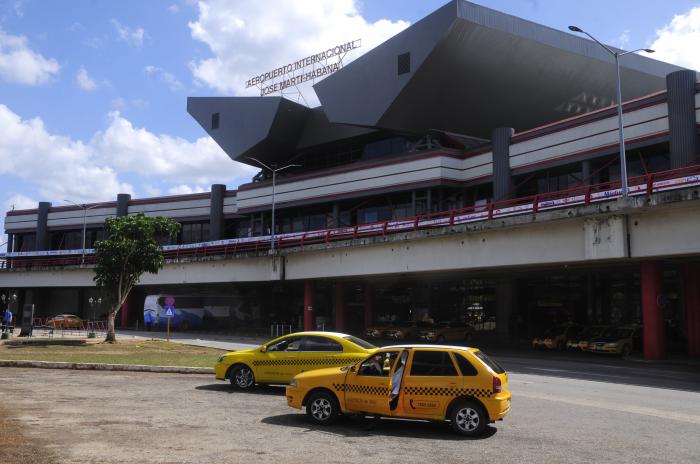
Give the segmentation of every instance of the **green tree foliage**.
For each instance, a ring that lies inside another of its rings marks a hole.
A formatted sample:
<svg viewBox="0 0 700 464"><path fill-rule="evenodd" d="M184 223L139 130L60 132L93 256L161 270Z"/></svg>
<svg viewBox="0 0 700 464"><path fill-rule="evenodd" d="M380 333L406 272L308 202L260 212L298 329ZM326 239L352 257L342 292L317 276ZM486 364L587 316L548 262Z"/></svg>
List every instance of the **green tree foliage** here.
<svg viewBox="0 0 700 464"><path fill-rule="evenodd" d="M164 264L164 259L159 240L176 236L180 228L180 224L173 220L162 217L148 217L139 212L139 214L105 219L105 229L108 239L96 242L96 261L94 281L110 303L110 309L107 316L107 334L105 342L115 343L114 318L127 298L131 290L138 282L143 273L157 274Z"/></svg>

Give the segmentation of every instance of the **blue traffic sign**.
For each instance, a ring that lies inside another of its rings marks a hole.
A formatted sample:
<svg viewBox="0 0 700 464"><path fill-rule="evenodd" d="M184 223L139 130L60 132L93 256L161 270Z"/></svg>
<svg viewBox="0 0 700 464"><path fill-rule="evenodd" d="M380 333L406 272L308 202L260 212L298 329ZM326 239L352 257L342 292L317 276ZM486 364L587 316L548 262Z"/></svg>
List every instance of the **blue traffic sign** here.
<svg viewBox="0 0 700 464"><path fill-rule="evenodd" d="M171 306L166 306L164 309L164 317L169 318L175 317L174 316L174 308Z"/></svg>

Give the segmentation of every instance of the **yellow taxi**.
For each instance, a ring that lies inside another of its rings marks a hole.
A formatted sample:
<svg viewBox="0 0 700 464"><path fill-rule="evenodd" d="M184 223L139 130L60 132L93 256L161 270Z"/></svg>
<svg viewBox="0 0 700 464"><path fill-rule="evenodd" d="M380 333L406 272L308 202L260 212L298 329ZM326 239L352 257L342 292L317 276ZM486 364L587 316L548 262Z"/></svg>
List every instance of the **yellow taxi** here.
<svg viewBox="0 0 700 464"><path fill-rule="evenodd" d="M234 387L241 390L251 389L257 384L288 384L295 375L306 371L334 366L346 366L357 362L376 349L374 345L351 335L331 332L300 332L279 337L253 349L230 352L219 357L214 367L216 378L220 380L229 380Z"/></svg>
<svg viewBox="0 0 700 464"><path fill-rule="evenodd" d="M418 332L418 339L422 341L442 343L448 340L463 340L468 341L472 339L473 330L471 326L464 322L440 322L431 327L424 328Z"/></svg>
<svg viewBox="0 0 700 464"><path fill-rule="evenodd" d="M583 329L578 335L571 338L567 341L567 349L572 350L588 351L590 340L600 337L610 326L597 325L595 326L589 326Z"/></svg>
<svg viewBox="0 0 700 464"><path fill-rule="evenodd" d="M551 328L542 336L533 338L532 347L535 348L544 348L561 351L565 349L568 340L577 337L583 328L581 325L569 323L557 325Z"/></svg>
<svg viewBox="0 0 700 464"><path fill-rule="evenodd" d="M308 418L315 424L331 424L339 414L354 414L437 421L449 421L456 432L466 436L480 435L488 423L500 420L511 410L511 395L507 383L507 373L500 365L475 348L435 345L397 345L382 348L353 365L340 368L329 368L298 374L286 389L287 405L297 409L305 408Z"/></svg>
<svg viewBox="0 0 700 464"><path fill-rule="evenodd" d="M624 326L610 328L605 331L598 337L591 340L588 345L588 350L595 353L614 354L621 355L625 357L629 356L633 351L641 351L642 347L642 337L643 333L641 324Z"/></svg>

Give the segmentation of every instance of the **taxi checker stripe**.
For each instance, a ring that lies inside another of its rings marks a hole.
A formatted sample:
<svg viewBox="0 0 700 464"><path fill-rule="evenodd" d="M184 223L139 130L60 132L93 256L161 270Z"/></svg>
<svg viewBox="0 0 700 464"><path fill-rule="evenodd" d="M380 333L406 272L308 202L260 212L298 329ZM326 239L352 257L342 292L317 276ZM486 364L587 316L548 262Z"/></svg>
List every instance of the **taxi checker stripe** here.
<svg viewBox="0 0 700 464"><path fill-rule="evenodd" d="M404 394L413 395L436 396L461 396L466 395L476 397L488 397L492 395L492 391L487 389L469 388L432 387L404 387Z"/></svg>
<svg viewBox="0 0 700 464"><path fill-rule="evenodd" d="M354 384L333 384L333 386L337 391L341 391L353 393L370 395L381 396L389 396L389 390L387 387L375 386L360 385Z"/></svg>
<svg viewBox="0 0 700 464"><path fill-rule="evenodd" d="M251 363L255 366L269 366L292 365L329 365L331 366L336 365L343 366L356 363L362 359L360 358L346 359L338 358L317 358L315 359L290 359L268 360L255 360Z"/></svg>

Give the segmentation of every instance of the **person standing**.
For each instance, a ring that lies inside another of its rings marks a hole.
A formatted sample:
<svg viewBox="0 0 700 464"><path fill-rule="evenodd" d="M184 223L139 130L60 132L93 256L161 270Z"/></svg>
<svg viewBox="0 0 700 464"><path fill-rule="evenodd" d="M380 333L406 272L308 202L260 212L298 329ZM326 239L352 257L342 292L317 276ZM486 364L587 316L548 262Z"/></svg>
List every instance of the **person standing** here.
<svg viewBox="0 0 700 464"><path fill-rule="evenodd" d="M11 312L9 308L10 307L6 308L3 314L2 323L2 331L3 333L11 331L13 316L12 312Z"/></svg>

